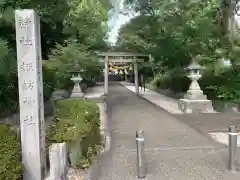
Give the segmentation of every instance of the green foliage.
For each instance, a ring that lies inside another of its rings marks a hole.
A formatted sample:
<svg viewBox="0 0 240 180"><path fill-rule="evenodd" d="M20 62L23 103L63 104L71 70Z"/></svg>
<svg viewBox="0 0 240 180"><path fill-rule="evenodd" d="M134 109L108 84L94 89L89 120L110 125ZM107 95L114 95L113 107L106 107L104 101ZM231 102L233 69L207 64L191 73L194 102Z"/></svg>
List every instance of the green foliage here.
<svg viewBox="0 0 240 180"><path fill-rule="evenodd" d="M67 34L75 34L74 40L75 39L84 46L88 46L89 49L97 49L102 50L107 48L107 45L104 39L108 29L107 28L106 23L108 15L107 14L108 10L104 5L104 1L94 0L70 0L69 5L70 9L64 21L64 32Z"/></svg>
<svg viewBox="0 0 240 180"><path fill-rule="evenodd" d="M93 103L85 100L62 100L57 102L56 103L56 115L55 117L58 123L57 122L58 127L56 127L56 131L62 132L61 134L55 133L54 139L57 141L61 141L74 142L81 139L85 138L85 136L90 130L93 123L96 123L99 127L99 110L96 104ZM65 125L62 128L61 125Z"/></svg>
<svg viewBox="0 0 240 180"><path fill-rule="evenodd" d="M91 164L95 158L96 155L99 151L100 153L100 150L101 146L97 145L96 146L95 144L94 151L92 147L88 147L87 153L86 156L82 156L78 161L76 167L81 169L85 169L89 168Z"/></svg>
<svg viewBox="0 0 240 180"><path fill-rule="evenodd" d="M227 70L216 75L215 75L211 72L207 71L204 75L200 80L200 84L203 89L206 93L210 99L220 99L226 101L230 101L239 102L240 98L240 90L239 92L240 86L240 80L239 82L240 73L239 68L235 67L236 68L230 68Z"/></svg>
<svg viewBox="0 0 240 180"><path fill-rule="evenodd" d="M178 71L174 70L176 71L169 72L168 74L160 74L156 75L152 81L149 83L151 84L153 88L157 89L158 88L165 89L169 89L176 93L185 92L188 88L190 84L190 82L188 78L186 77L184 73L179 70Z"/></svg>
<svg viewBox="0 0 240 180"><path fill-rule="evenodd" d="M51 67L55 69L58 73L65 74L70 71L74 68L78 68L74 66L76 65L76 63L79 65L82 70L86 71L82 73L82 77L85 79L89 79L92 75L92 77L96 77L100 75L101 71L101 66L102 66L97 59L97 57L90 51L84 46L80 44L73 41L68 43L65 46L59 45L54 49L53 49L51 54L49 57L50 61L47 62Z"/></svg>
<svg viewBox="0 0 240 180"><path fill-rule="evenodd" d="M1 117L13 114L18 111L18 95L17 68L16 47L14 13L14 9L33 9L37 11L40 16L41 22L41 37L42 53L43 59L48 60L43 67L43 79L44 99L48 100L51 96L53 89L67 89L72 83L70 80L70 75L67 71L73 60L79 61L80 65L87 70L83 75L84 81L92 83L94 78L100 74L100 66L95 57L91 53L91 51L107 49L107 44L104 40L107 30L106 22L107 18L107 12L111 6L108 1L104 0L53 0L49 1L45 0L5 0L0 2L0 66L0 115ZM89 142L96 142L99 140L98 135L99 124L98 119L92 118L89 122L75 123L75 125L83 125L81 132L68 131L67 135L59 136L54 136L57 140L66 138L70 141L79 136L80 134L83 139L81 143L85 143L87 148L90 147L95 151L96 148ZM20 152L20 148L12 154L11 149L15 146L8 143L9 149L1 144L0 148L0 153L4 152L5 157L0 157L0 179L9 180L19 179L17 172L20 172L20 167L11 167L11 158L17 157ZM5 141L6 138L0 134L1 139L1 143ZM95 137L86 143L84 140L90 137ZM0 127L0 133L2 131L7 134L8 132ZM96 118L99 112L96 108L95 112ZM85 116L86 120L92 116ZM62 129L61 122L58 127ZM89 105L92 109L94 109L94 106ZM48 61L49 54L51 60ZM89 159L85 152L84 155ZM79 111L75 109L76 114ZM96 120L95 124L92 122Z"/></svg>
<svg viewBox="0 0 240 180"><path fill-rule="evenodd" d="M17 78L15 74L13 74L9 76L0 75L0 100L1 98L0 105L0 117L3 117L11 114L18 111L18 82Z"/></svg>
<svg viewBox="0 0 240 180"><path fill-rule="evenodd" d="M54 72L50 69L49 69L45 66L44 65L42 69L43 75L43 91L44 99L45 101L50 99L53 91L54 89Z"/></svg>
<svg viewBox="0 0 240 180"><path fill-rule="evenodd" d="M0 74L0 100L1 98L0 105L0 117L4 117L10 115L17 112L19 107L18 92L18 79L16 74L12 74L8 75ZM43 79L44 87L43 85L44 99L45 101L49 100L51 96L54 89L54 74L55 73L43 66Z"/></svg>
<svg viewBox="0 0 240 180"><path fill-rule="evenodd" d="M231 68L229 68L229 69L217 74L216 75L213 71L207 70L205 71L203 76L199 81L200 86L209 99L213 100L220 99L218 100L228 101L232 101L238 103L239 103L240 97L240 85L239 76L240 78L239 70ZM190 80L184 75L184 73L174 71L164 75L160 74L156 75L154 79L151 81L150 85L155 89L159 88L164 89L169 89L177 93L182 92L186 92L190 84Z"/></svg>
<svg viewBox="0 0 240 180"><path fill-rule="evenodd" d="M192 0L184 2L177 0L171 2L164 0L144 1L138 0L133 4L137 7L136 11L140 11L140 15L131 20L131 21L120 30L120 34L117 45L119 49L134 50L150 53L153 55L156 62L160 61L169 68L181 67L189 63L190 59L198 54L211 55L220 44L219 42L222 38L221 29L221 24L218 23L219 19L217 13L221 4L219 1L214 0L208 1L208 3L198 0Z"/></svg>
<svg viewBox="0 0 240 180"><path fill-rule="evenodd" d="M0 96L1 100L0 105L0 116L5 116L15 112L18 110L18 97L17 72L16 43L15 34L14 9L35 9L40 16L41 22L41 35L42 55L46 62L43 67L44 100L48 100L51 94L54 89L67 89L73 84L70 80L71 75L67 72L70 62L77 59L84 67L87 71L83 75L85 81L89 81L100 74L100 70L99 65L94 56L92 55L90 50L104 50L107 48L107 44L104 40L107 30L106 22L107 18L107 12L111 6L107 0L69 0L53 0L49 1L45 0L18 0L14 1L10 0L5 0L0 2L0 53ZM57 63L57 68L51 65L51 63ZM49 58L55 62L49 62L48 57L51 57Z"/></svg>
<svg viewBox="0 0 240 180"><path fill-rule="evenodd" d="M87 162L91 162L90 149L94 155L98 152L98 147L100 144L100 121L99 116L100 114L98 106L95 103L84 100L61 100L56 102L56 111L55 118L54 122L48 130L46 136L48 144L52 142L67 142L70 147L73 144L80 143L81 145L83 156L79 161L79 167L82 167L81 163L84 158Z"/></svg>
<svg viewBox="0 0 240 180"><path fill-rule="evenodd" d="M17 137L17 135L11 130L9 126L0 124L0 179L3 180L18 180L21 178L22 174L21 154L20 141Z"/></svg>
<svg viewBox="0 0 240 180"><path fill-rule="evenodd" d="M200 63L206 67L205 73L200 81L200 84L206 94L212 99L218 99L230 101L239 101L239 63L240 49L239 36L235 37L231 34L233 30L229 26L229 16L232 12L230 7L224 1L212 0L208 1L194 0L185 1L175 0L171 1L165 0L126 0L125 4L139 14L128 23L121 28L119 37L117 43L117 49L131 51L138 51L146 53L151 53L154 58L153 64L160 64L163 66L157 71L162 71L164 66L164 71L166 75L156 75L151 85L163 88L169 88L175 91L183 91L187 89L189 81L184 77L184 73L176 72L180 68L186 67L192 59L198 56ZM230 59L232 64L232 68L225 67L221 61L223 59Z"/></svg>
<svg viewBox="0 0 240 180"><path fill-rule="evenodd" d="M43 61L43 76L44 84L46 80L46 82L45 86L48 87L49 87L49 91L51 91L51 94L53 90L58 89L69 89L67 88L72 87L72 81L70 79L70 73L64 73L60 71L57 70L52 64L49 60L45 60L47 61Z"/></svg>
<svg viewBox="0 0 240 180"><path fill-rule="evenodd" d="M1 51L0 60L0 75L8 76L11 75L11 74L17 72L15 71L16 67L16 62L14 58L14 54L12 49L8 47L7 41L3 40L0 37L0 53Z"/></svg>

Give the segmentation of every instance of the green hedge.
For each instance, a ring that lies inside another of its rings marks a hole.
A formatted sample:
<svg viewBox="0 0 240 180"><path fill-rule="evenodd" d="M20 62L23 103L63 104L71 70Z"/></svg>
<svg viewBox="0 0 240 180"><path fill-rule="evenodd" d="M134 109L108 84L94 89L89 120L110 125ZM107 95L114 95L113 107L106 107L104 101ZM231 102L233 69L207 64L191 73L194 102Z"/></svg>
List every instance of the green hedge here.
<svg viewBox="0 0 240 180"><path fill-rule="evenodd" d="M78 167L80 168L84 168L83 164L87 162L91 162L91 158L98 153L101 139L100 136L100 119L99 117L100 113L97 104L84 100L58 100L55 105L56 110L55 113L55 118L53 124L47 129L46 138L48 147L52 143L66 142L70 146L77 143L81 144L82 153L83 157L80 158ZM84 160L84 162L80 162L80 161Z"/></svg>
<svg viewBox="0 0 240 180"><path fill-rule="evenodd" d="M159 74L155 76L155 77L152 82L150 82L151 85L156 88L166 89L170 89L174 92L179 93L179 92L183 92L187 91L190 84L190 80L186 77L184 72L175 70L176 71L169 72L168 74L164 75Z"/></svg>
<svg viewBox="0 0 240 180"><path fill-rule="evenodd" d="M54 84L55 86L54 81L55 83L54 71L53 71L50 69L44 66L43 67L42 71L43 75L43 91L44 99L45 101L49 99L51 97L52 93L54 90Z"/></svg>
<svg viewBox="0 0 240 180"><path fill-rule="evenodd" d="M1 74L0 77L0 117L5 117L11 115L19 110L18 89L18 79L17 74L12 73L14 74L9 75L5 75ZM44 62L43 69L43 82L44 100L47 101L51 97L52 93L55 89L59 89L72 90L73 84L73 83L70 79L71 74L69 73L65 73L65 74L58 72L54 69L50 67L48 67ZM97 82L90 80L86 80L84 79L82 83L87 85L87 87L93 86Z"/></svg>
<svg viewBox="0 0 240 180"><path fill-rule="evenodd" d="M7 76L1 74L0 77L0 117L4 117L12 114L18 111L18 80L16 75L14 74Z"/></svg>
<svg viewBox="0 0 240 180"><path fill-rule="evenodd" d="M223 101L228 101L235 102L239 103L240 99L240 67L235 67L233 68L226 69L220 73L219 72L216 76L213 72L209 71L206 71L203 76L199 81L200 86L201 86L204 93L208 95L208 98L213 100L216 99Z"/></svg>
<svg viewBox="0 0 240 180"><path fill-rule="evenodd" d="M208 99L215 100L230 101L239 102L240 100L240 67L236 67L234 68L230 68L217 74L214 74L214 72L210 70L205 70L201 79L198 81L200 86L204 93L205 94L207 95ZM170 73L169 71L167 75L156 75L152 82L151 80L150 86L154 88L169 89L177 93L182 92L186 92L188 89L190 84L190 80L186 77L186 73L179 71L175 70L171 72Z"/></svg>
<svg viewBox="0 0 240 180"><path fill-rule="evenodd" d="M22 174L21 155L21 149L20 140L18 139L16 134L11 130L9 126L0 124L0 180L17 180L21 179Z"/></svg>
<svg viewBox="0 0 240 180"><path fill-rule="evenodd" d="M0 76L0 117L5 117L11 115L19 110L18 87L18 78L16 74L12 74L7 76L2 74ZM48 100L51 96L54 89L55 88L57 88L55 72L48 68L44 66L43 67L43 81L44 101ZM66 82L64 83L68 83L70 82Z"/></svg>

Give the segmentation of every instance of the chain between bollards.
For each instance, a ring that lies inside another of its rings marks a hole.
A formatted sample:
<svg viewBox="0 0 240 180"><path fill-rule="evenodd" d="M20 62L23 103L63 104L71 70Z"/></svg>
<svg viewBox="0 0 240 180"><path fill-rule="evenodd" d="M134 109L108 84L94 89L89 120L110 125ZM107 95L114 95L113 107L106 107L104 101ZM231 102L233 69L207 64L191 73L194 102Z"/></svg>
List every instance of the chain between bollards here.
<svg viewBox="0 0 240 180"><path fill-rule="evenodd" d="M141 179L145 178L146 174L145 164L144 153L145 149L144 151L144 131L138 131L136 132L136 136L137 152L137 174L138 178L142 178Z"/></svg>
<svg viewBox="0 0 240 180"><path fill-rule="evenodd" d="M229 160L228 169L231 171L237 171L236 163L236 159L237 143L237 138L238 132L237 134L236 126L229 126Z"/></svg>

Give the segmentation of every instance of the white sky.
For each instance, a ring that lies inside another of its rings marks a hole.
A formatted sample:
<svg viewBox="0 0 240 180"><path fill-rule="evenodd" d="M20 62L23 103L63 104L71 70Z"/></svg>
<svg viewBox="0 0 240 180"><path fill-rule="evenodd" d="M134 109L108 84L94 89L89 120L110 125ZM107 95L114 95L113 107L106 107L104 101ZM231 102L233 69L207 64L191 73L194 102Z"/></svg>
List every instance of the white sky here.
<svg viewBox="0 0 240 180"><path fill-rule="evenodd" d="M109 34L109 40L111 43L115 43L117 39L118 35L118 32L122 25L126 24L131 18L131 17L120 14L112 23L113 23L112 26L112 28Z"/></svg>
<svg viewBox="0 0 240 180"><path fill-rule="evenodd" d="M123 25L130 21L130 19L134 17L134 15L130 15L131 13L127 14L129 15L124 15L120 13L119 13L123 8L123 0L118 0L120 1L118 5L117 9L115 9L115 11L113 15L109 21L109 25L111 30L109 34L109 38L108 40L112 43L114 44L116 41L118 36L118 32L122 25Z"/></svg>

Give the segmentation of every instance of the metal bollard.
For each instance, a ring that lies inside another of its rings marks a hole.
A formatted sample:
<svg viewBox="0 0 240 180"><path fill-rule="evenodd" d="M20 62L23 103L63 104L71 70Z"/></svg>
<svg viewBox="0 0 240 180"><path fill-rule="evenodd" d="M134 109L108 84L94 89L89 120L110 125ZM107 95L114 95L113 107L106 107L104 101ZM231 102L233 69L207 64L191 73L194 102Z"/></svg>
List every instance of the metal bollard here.
<svg viewBox="0 0 240 180"><path fill-rule="evenodd" d="M137 168L138 178L142 178L141 179L145 178L146 174L144 154L144 131L138 131L136 132L136 136L137 152Z"/></svg>
<svg viewBox="0 0 240 180"><path fill-rule="evenodd" d="M236 158L237 142L237 133L236 126L229 126L229 163L228 167L230 171L237 171L236 162Z"/></svg>

